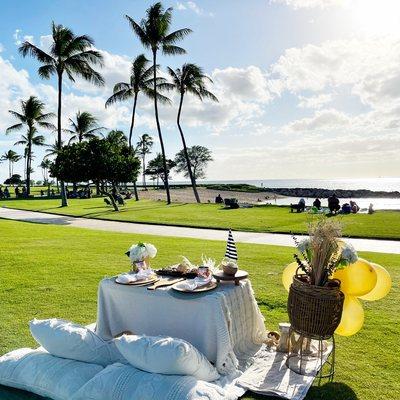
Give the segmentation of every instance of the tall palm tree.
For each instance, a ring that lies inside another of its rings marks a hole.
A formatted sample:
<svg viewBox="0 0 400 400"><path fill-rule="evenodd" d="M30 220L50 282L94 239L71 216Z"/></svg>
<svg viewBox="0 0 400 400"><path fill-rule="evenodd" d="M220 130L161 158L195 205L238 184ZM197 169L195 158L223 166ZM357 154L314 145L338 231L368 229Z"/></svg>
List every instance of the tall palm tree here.
<svg viewBox="0 0 400 400"><path fill-rule="evenodd" d="M75 117L75 121L69 117L69 120L71 125L71 129L64 129L64 132L68 133L72 135L68 143L75 141L81 142L86 139L95 138L97 133L105 129L104 127L99 127L97 118L88 112L82 112L78 111Z"/></svg>
<svg viewBox="0 0 400 400"><path fill-rule="evenodd" d="M165 179L164 181L167 197L167 203L171 204L171 199L168 181L167 167L164 143L161 130L158 113L157 78L157 53L160 49L164 55L170 55L185 54L186 52L183 48L176 46L175 43L181 40L192 31L186 27L170 33L172 14L172 7L165 10L159 1L146 10L146 17L142 19L139 23L135 22L132 18L127 15L126 16L133 31L139 39L144 47L150 49L152 53L153 63L153 83L155 116L157 128L163 159Z"/></svg>
<svg viewBox="0 0 400 400"><path fill-rule="evenodd" d="M53 113L44 113L44 104L40 100L33 96L31 96L27 101L21 101L21 112L13 111L8 111L20 122L6 129L7 134L12 132L21 130L25 126L27 127L26 134L21 136L21 140L15 143L17 145L25 145L26 171L26 179L27 195L30 195L30 176L32 169L31 162L32 164L32 150L33 146L43 146L45 139L43 135L38 134L38 128L41 128L55 130L55 126L48 121L55 116Z"/></svg>
<svg viewBox="0 0 400 400"><path fill-rule="evenodd" d="M168 66L168 72L172 79L172 83L163 83L160 87L169 90L174 90L178 92L180 96L179 106L177 116L177 124L180 134L183 146L183 149L187 165L188 174L190 179L196 201L200 204L200 198L197 190L195 178L192 169L185 138L180 122L183 103L185 94L188 93L192 94L202 101L206 98L218 102L217 97L206 88L207 83L212 83L211 78L204 74L202 69L194 63L185 63L182 67L174 70Z"/></svg>
<svg viewBox="0 0 400 400"><path fill-rule="evenodd" d="M39 166L42 170L43 180L46 182L48 182L48 171L51 166L52 163L51 162L48 158L44 158L40 164L39 165Z"/></svg>
<svg viewBox="0 0 400 400"><path fill-rule="evenodd" d="M105 104L106 108L114 103L128 100L133 98L131 122L128 141L129 147L132 147L132 137L135 119L135 115L138 96L140 92L152 99L154 95L153 86L153 65L149 65L149 61L144 54L141 54L136 57L132 63L129 82L120 82L115 85L113 91L113 95L109 97ZM158 93L158 99L162 102L169 102L169 99ZM157 78L157 85L165 82L165 78Z"/></svg>
<svg viewBox="0 0 400 400"><path fill-rule="evenodd" d="M104 85L104 80L102 76L92 68L92 65L98 65L102 66L103 58L101 54L93 48L94 42L89 36L85 35L76 36L71 29L60 25L56 25L53 21L52 26L52 37L53 43L48 53L44 51L28 41L26 41L20 46L19 50L23 57L29 55L35 58L43 65L38 69L38 73L41 78L48 79L53 75L56 75L58 84L57 139L58 146L61 146L62 140L61 115L62 117L62 88L64 73L73 83L76 76L88 81L99 86ZM61 189L62 206L68 206L67 202L64 183L60 181Z"/></svg>
<svg viewBox="0 0 400 400"><path fill-rule="evenodd" d="M22 156L18 154L13 150L8 150L0 157L0 161L8 161L9 165L9 177L10 179L13 174L13 171L14 163L18 162L22 157Z"/></svg>
<svg viewBox="0 0 400 400"><path fill-rule="evenodd" d="M147 154L151 154L151 150L154 142L153 143L153 139L150 135L146 134L143 134L140 139L137 143L137 148L138 154L142 156L142 168L143 186L146 190L145 169L145 158Z"/></svg>

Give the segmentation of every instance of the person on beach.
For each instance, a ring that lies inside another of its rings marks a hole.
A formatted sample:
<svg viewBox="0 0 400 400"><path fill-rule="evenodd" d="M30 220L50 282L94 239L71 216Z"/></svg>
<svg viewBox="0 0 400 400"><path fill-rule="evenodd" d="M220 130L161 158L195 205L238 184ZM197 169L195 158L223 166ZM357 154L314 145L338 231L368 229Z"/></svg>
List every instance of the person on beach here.
<svg viewBox="0 0 400 400"><path fill-rule="evenodd" d="M4 190L4 194L5 198L10 198L10 195L8 187L7 186Z"/></svg>
<svg viewBox="0 0 400 400"><path fill-rule="evenodd" d="M337 213L340 209L340 203L335 193L334 193L329 197L328 198L328 206L331 213L332 214L337 214Z"/></svg>
<svg viewBox="0 0 400 400"><path fill-rule="evenodd" d="M321 202L319 198L316 198L313 203L313 206L317 208L319 211L321 208Z"/></svg>
<svg viewBox="0 0 400 400"><path fill-rule="evenodd" d="M353 213L357 213L360 209L360 208L356 202L351 200L350 202L351 212Z"/></svg>
<svg viewBox="0 0 400 400"><path fill-rule="evenodd" d="M219 204L223 203L223 199L221 195L219 193L217 197L216 195L215 203L218 204Z"/></svg>
<svg viewBox="0 0 400 400"><path fill-rule="evenodd" d="M371 202L368 209L368 214L373 214L374 212L373 205Z"/></svg>

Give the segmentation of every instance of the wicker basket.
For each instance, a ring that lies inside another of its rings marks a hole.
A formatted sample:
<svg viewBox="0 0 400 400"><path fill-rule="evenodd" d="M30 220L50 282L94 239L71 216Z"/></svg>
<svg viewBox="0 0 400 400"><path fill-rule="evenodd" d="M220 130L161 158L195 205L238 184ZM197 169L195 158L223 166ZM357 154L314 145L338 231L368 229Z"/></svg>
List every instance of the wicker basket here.
<svg viewBox="0 0 400 400"><path fill-rule="evenodd" d="M293 329L306 337L318 339L327 339L333 335L340 322L343 308L344 295L340 290L340 281L330 281L328 286L324 287L314 286L304 282L302 275L296 275L289 290L288 307L289 320Z"/></svg>

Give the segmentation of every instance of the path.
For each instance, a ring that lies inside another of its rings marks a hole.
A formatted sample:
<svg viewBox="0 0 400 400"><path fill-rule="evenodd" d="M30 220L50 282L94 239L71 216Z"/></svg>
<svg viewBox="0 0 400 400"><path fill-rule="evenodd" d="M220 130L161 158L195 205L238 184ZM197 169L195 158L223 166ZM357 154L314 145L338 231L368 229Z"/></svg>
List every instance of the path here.
<svg viewBox="0 0 400 400"><path fill-rule="evenodd" d="M38 223L70 226L75 227L117 232L191 238L209 240L221 240L225 241L227 237L226 231L209 229L168 226L103 220L64 216L52 214L5 208L0 207L0 218ZM244 243L286 246L293 247L293 241L291 235L287 234L263 233L257 233L238 231L234 231L235 242ZM400 254L400 241L367 239L345 239L349 242L359 251L365 251Z"/></svg>

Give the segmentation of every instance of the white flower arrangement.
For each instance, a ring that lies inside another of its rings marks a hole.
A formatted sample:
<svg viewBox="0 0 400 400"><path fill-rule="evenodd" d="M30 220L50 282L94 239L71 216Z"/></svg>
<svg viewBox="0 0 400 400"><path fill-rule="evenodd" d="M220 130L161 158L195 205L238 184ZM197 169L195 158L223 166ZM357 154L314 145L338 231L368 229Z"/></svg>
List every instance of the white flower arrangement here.
<svg viewBox="0 0 400 400"><path fill-rule="evenodd" d="M156 247L152 244L139 242L139 243L131 246L127 253L129 253L128 255L132 263L133 264L137 263L142 262L146 259L155 257L157 253L157 251Z"/></svg>

